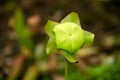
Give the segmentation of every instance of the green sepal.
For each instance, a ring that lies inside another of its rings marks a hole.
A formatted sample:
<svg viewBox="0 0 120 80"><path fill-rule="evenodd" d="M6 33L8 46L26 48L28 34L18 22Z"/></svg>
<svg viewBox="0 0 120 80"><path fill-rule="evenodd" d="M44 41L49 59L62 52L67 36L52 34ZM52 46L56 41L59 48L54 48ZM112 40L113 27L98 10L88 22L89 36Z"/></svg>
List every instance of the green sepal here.
<svg viewBox="0 0 120 80"><path fill-rule="evenodd" d="M71 13L64 18L60 23L62 23L71 22L76 24L80 26L81 28L79 17L77 13L73 12Z"/></svg>
<svg viewBox="0 0 120 80"><path fill-rule="evenodd" d="M49 20L48 21L46 25L45 24L45 29L46 33L50 36L52 31L55 27L58 23L59 25L59 23Z"/></svg>
<svg viewBox="0 0 120 80"><path fill-rule="evenodd" d="M55 35L52 31L51 34L51 35L49 40L47 44L46 50L47 54L49 54L55 51L56 49L55 39Z"/></svg>
<svg viewBox="0 0 120 80"><path fill-rule="evenodd" d="M70 53L67 52L63 50L61 50L61 54L70 62L72 63L76 63L77 61L75 58L75 56L70 54Z"/></svg>
<svg viewBox="0 0 120 80"><path fill-rule="evenodd" d="M87 46L91 46L93 44L95 35L92 33L84 30L85 40L84 46L83 47Z"/></svg>

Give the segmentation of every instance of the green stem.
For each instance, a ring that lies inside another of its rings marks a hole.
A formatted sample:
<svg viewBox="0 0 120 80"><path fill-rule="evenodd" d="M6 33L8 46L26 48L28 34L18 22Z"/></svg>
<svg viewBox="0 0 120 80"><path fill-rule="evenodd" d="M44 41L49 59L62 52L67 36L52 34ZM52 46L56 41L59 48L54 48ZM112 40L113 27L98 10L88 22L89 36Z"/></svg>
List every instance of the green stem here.
<svg viewBox="0 0 120 80"><path fill-rule="evenodd" d="M65 62L65 80L68 80L68 63L66 59Z"/></svg>

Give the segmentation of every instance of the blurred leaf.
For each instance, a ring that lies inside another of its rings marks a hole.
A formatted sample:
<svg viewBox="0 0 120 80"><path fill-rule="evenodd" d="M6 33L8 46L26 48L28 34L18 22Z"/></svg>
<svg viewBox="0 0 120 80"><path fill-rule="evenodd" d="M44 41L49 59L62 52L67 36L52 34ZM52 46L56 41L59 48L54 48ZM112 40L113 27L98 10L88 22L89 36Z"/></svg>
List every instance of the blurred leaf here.
<svg viewBox="0 0 120 80"><path fill-rule="evenodd" d="M15 25L15 30L17 34L17 36L22 50L22 47L26 47L27 48L32 52L33 52L33 43L31 37L31 35L28 29L26 28L25 27L24 18L23 13L21 9L17 9L15 12L15 16L14 14L15 19L15 23L16 27Z"/></svg>
<svg viewBox="0 0 120 80"><path fill-rule="evenodd" d="M15 12L15 25L16 23L15 29L17 33L17 34L20 38L22 36L21 33L24 29L25 26L23 13L21 10L22 9L17 9Z"/></svg>
<svg viewBox="0 0 120 80"><path fill-rule="evenodd" d="M119 70L120 64L120 60L117 60L114 64L110 65L101 64L101 65L94 67L89 68L88 71L87 80L119 80L120 78L119 73L120 75L120 68ZM103 74L104 74L104 75L103 76Z"/></svg>
<svg viewBox="0 0 120 80"><path fill-rule="evenodd" d="M30 66L27 71L23 79L24 80L36 80L37 77L39 73L39 69L38 71L36 66Z"/></svg>

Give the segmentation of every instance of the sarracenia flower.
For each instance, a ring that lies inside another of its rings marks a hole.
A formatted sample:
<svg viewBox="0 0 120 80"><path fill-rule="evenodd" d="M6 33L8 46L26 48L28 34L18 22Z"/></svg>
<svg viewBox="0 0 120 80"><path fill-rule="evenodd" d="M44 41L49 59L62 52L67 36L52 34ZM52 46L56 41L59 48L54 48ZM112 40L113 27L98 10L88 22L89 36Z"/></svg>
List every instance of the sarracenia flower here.
<svg viewBox="0 0 120 80"><path fill-rule="evenodd" d="M89 45L92 43L93 43L94 39L94 34L91 33L82 29L80 23L79 18L77 13L73 12L71 13L67 16L59 23L52 21L49 20L45 26L45 30L49 36L50 38L47 45L46 50L47 54L53 53L56 50L60 50L62 55L69 61L72 62L76 62L76 60L74 56L75 56L75 54L80 48L84 46Z"/></svg>

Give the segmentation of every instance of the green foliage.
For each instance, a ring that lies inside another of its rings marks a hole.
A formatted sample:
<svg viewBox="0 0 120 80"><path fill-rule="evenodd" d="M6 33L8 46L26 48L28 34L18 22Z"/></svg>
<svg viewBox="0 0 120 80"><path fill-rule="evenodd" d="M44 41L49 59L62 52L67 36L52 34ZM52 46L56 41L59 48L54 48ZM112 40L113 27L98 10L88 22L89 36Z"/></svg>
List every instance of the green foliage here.
<svg viewBox="0 0 120 80"><path fill-rule="evenodd" d="M115 64L111 65L105 65L101 64L101 66L93 67L88 70L89 73L86 79L89 80L119 80L120 78L119 73L120 75L120 68L119 70L120 64L120 60L118 60Z"/></svg>
<svg viewBox="0 0 120 80"><path fill-rule="evenodd" d="M117 60L114 64L108 65L103 65L103 64L91 67L89 67L88 71L87 69L87 74L84 75L80 72L78 70L75 66L70 66L68 79L71 80L119 80L120 78L119 73L120 75L120 68L119 70L120 66L120 60Z"/></svg>
<svg viewBox="0 0 120 80"><path fill-rule="evenodd" d="M4 80L4 79L0 77L0 80Z"/></svg>
<svg viewBox="0 0 120 80"><path fill-rule="evenodd" d="M15 28L14 28L16 32L18 40L19 40L20 45L21 49L26 48L30 50L30 52L33 52L33 43L31 37L31 35L29 31L25 26L26 26L24 22L26 22L24 20L24 16L22 10L21 9L17 9L15 12L14 19L15 17Z"/></svg>
<svg viewBox="0 0 120 80"><path fill-rule="evenodd" d="M71 71L69 74L68 80L85 80L85 77L82 76L78 70L73 70L75 71Z"/></svg>
<svg viewBox="0 0 120 80"><path fill-rule="evenodd" d="M62 50L62 53L61 53L68 61L72 62L76 62L75 57L74 59L75 54L78 50L80 48L84 45L86 45L92 42L93 42L94 38L94 34L91 33L83 30L81 27L79 18L77 13L73 12L71 13L67 16L59 23L51 21L47 21L49 22L45 25L45 30L49 36L50 38L48 42L46 50L47 54L49 54L55 51L56 50Z"/></svg>

